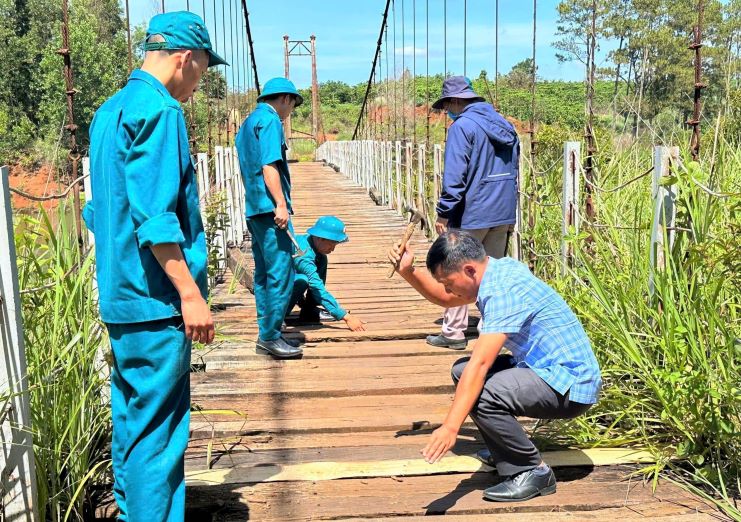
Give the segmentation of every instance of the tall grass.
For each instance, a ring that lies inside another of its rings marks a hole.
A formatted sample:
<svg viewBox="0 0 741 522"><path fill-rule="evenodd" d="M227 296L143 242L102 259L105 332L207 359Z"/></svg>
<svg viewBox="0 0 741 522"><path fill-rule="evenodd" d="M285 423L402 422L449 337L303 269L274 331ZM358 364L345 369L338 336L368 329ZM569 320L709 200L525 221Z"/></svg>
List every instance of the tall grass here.
<svg viewBox="0 0 741 522"><path fill-rule="evenodd" d="M21 297L31 405L33 437L38 487L40 520L57 521L92 519L94 503L92 486L103 479L109 467L110 413L105 391L106 380L100 371L104 363L100 357L101 349L108 346L104 330L98 320L96 297L93 287L94 257L81 252L64 203L51 217L41 210L40 217L18 216L16 239L20 285L25 292Z"/></svg>
<svg viewBox="0 0 741 522"><path fill-rule="evenodd" d="M603 370L604 390L600 402L587 417L561 424L558 431L573 441L593 446L641 444L654 452L658 463L642 471L656 480L662 472L710 498L730 516L741 520L741 511L732 498L738 498L741 463L741 239L740 210L741 160L733 147L723 142L718 150L712 176L709 159L694 164L685 154L683 165L674 171L678 192L675 242L665 248L666 269L656 273L654 294L649 293L649 243L652 212L649 177L618 192L596 194L597 222L626 228L584 226L593 240L588 244L585 232L572 238L578 262L568 277L560 278L556 258L539 259L539 272L556 285L584 322ZM651 159L631 151L601 159L601 183L614 187L644 171ZM558 215L538 215L544 227L535 231L536 246L539 250L556 252L558 239L553 225ZM700 184L716 193L711 195Z"/></svg>

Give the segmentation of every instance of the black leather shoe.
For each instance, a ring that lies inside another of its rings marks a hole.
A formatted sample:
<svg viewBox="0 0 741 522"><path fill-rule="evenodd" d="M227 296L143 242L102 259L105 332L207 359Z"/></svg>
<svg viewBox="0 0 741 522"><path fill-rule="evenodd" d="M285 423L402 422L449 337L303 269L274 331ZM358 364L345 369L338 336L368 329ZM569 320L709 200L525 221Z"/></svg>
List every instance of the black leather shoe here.
<svg viewBox="0 0 741 522"><path fill-rule="evenodd" d="M486 500L502 502L513 502L529 500L537 496L545 496L556 492L556 480L552 470L549 468L548 473L541 475L535 474L533 470L522 472L484 491L483 496Z"/></svg>
<svg viewBox="0 0 741 522"><path fill-rule="evenodd" d="M485 449L479 450L476 454L476 458L485 464L491 467L496 468L496 463L493 459L491 453L488 448L483 448Z"/></svg>
<svg viewBox="0 0 741 522"><path fill-rule="evenodd" d="M281 335L281 339L287 344L295 348L299 348L303 343L301 341L294 339L289 339Z"/></svg>
<svg viewBox="0 0 741 522"><path fill-rule="evenodd" d="M448 338L441 334L439 335L431 335L426 337L427 344L437 347L447 348L457 350L461 350L465 349L467 345L467 341L465 338L460 340Z"/></svg>
<svg viewBox="0 0 741 522"><path fill-rule="evenodd" d="M259 340L256 344L256 352L260 354L268 354L276 358L282 359L297 358L303 356L303 351L301 348L292 346L286 343L281 337L277 339L268 341L264 340Z"/></svg>

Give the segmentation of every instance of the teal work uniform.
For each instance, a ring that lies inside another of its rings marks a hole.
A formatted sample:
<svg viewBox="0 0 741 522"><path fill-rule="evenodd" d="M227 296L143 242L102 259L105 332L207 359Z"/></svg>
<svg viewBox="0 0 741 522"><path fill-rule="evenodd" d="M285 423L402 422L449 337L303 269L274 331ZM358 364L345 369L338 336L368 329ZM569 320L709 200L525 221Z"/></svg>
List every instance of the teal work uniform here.
<svg viewBox="0 0 741 522"><path fill-rule="evenodd" d="M282 191L287 204L288 212L292 214L290 194L291 184L286 155L286 147L282 124L278 114L272 106L266 103L259 103L240 128L235 140L245 192L247 225L252 237L252 250L254 262L254 291L258 318L259 340L269 341L278 339L281 334L281 327L291 295L294 279L292 256L294 249L286 231L279 228L274 221L275 202L265 184L262 169L265 165L275 164L279 172ZM293 230L289 221L289 230Z"/></svg>
<svg viewBox="0 0 741 522"><path fill-rule="evenodd" d="M297 242L304 255L294 259L294 265L295 273L293 290L290 303L286 313L288 314L299 301L304 297L301 316L310 316L318 314L317 305L323 306L332 317L337 320L343 319L347 313L325 287L327 276L328 257L316 251L310 235L305 234L297 237Z"/></svg>
<svg viewBox="0 0 741 522"><path fill-rule="evenodd" d="M112 460L114 475L114 493L124 521L183 521L185 493L183 457L189 434L190 389L189 376L191 343L185 335L178 293L149 248L154 245L174 243L180 246L188 267L204 298L207 294L207 253L185 123L180 105L154 76L135 69L124 88L103 104L96 113L91 126L90 165L93 198L84 208L83 217L96 238L96 263L101 317L108 327L114 359L111 380L111 400L113 423Z"/></svg>

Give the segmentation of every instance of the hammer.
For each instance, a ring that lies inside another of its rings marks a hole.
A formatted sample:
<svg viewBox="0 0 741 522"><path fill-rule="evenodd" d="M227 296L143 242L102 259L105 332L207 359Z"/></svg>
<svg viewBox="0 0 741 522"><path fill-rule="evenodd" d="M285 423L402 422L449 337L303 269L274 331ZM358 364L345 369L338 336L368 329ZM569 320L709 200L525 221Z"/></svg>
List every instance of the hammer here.
<svg viewBox="0 0 741 522"><path fill-rule="evenodd" d="M422 221L423 217L416 209L412 208L408 208L407 210L412 213L410 220L406 228L401 241L400 246L400 250L402 254L409 240L415 231L416 225ZM396 270L396 266L392 264L391 268L388 273L387 277L391 278Z"/></svg>
<svg viewBox="0 0 741 522"><path fill-rule="evenodd" d="M302 257L305 253L300 247L294 236L287 227L285 231L296 249L296 253L291 257L295 258Z"/></svg>

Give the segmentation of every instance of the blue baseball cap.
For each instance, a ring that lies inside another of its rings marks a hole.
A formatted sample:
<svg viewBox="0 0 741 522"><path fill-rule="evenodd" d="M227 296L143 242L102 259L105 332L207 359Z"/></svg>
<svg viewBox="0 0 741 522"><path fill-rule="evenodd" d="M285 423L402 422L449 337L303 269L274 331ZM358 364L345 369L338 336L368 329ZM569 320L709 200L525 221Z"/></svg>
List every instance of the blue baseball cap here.
<svg viewBox="0 0 741 522"><path fill-rule="evenodd" d="M350 240L345 231L345 225L341 220L334 216L322 216L316 221L315 225L307 230L307 233L313 236L341 243Z"/></svg>
<svg viewBox="0 0 741 522"><path fill-rule="evenodd" d="M470 79L464 76L452 76L444 80L442 88L442 93L441 98L436 101L432 106L433 109L442 109L443 103L447 100L452 98L467 99L476 99L483 102L485 100L473 90Z"/></svg>
<svg viewBox="0 0 741 522"><path fill-rule="evenodd" d="M177 11L156 15L150 21L145 40L141 48L146 51L161 50L176 50L180 49L197 50L205 50L209 55L209 67L220 65L230 65L225 60L213 51L211 41L205 23L201 17L188 11ZM162 42L148 42L152 36L160 36L165 40Z"/></svg>
<svg viewBox="0 0 741 522"><path fill-rule="evenodd" d="M263 101L264 98L277 94L291 94L296 96L296 107L300 106L303 102L303 98L299 93L294 84L289 79L282 77L275 77L266 82L260 95L257 99L257 101Z"/></svg>

